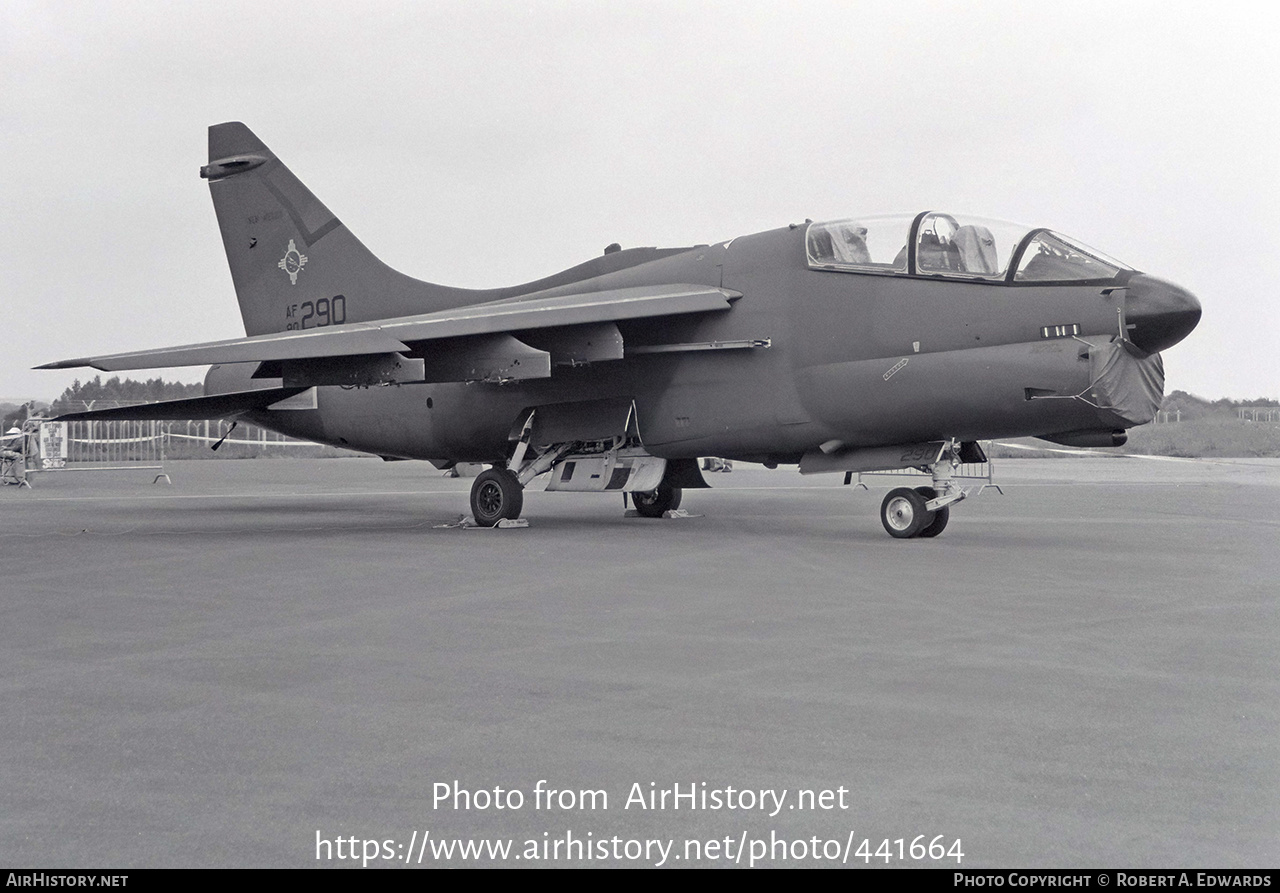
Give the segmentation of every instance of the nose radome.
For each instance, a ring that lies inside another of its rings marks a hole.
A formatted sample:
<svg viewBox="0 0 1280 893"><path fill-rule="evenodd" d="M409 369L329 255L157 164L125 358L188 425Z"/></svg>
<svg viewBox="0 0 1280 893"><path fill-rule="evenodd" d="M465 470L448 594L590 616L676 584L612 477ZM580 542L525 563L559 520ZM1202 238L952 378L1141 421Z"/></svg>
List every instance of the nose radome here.
<svg viewBox="0 0 1280 893"><path fill-rule="evenodd" d="M1145 274L1136 274L1128 281L1125 299L1125 315L1131 341L1145 352L1152 353L1166 349L1184 339L1199 322L1202 311L1198 299L1189 291L1171 282Z"/></svg>

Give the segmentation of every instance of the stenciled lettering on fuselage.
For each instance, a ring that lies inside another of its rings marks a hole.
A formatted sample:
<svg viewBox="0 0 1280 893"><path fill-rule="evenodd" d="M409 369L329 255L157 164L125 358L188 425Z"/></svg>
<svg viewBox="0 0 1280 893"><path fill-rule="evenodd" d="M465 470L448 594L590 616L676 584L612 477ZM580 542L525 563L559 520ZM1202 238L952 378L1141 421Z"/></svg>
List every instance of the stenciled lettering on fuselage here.
<svg viewBox="0 0 1280 893"><path fill-rule="evenodd" d="M250 225L256 225L260 223L272 222L283 219L285 213L280 210L269 210L254 215L250 215L245 218Z"/></svg>
<svg viewBox="0 0 1280 893"><path fill-rule="evenodd" d="M906 357L900 360L893 366L882 376L883 380L887 381L897 372L907 365L909 361Z"/></svg>
<svg viewBox="0 0 1280 893"><path fill-rule="evenodd" d="M940 445L935 443L925 443L908 447L902 452L899 460L903 467L912 467L924 464L930 464L936 460L940 450Z"/></svg>
<svg viewBox="0 0 1280 893"><path fill-rule="evenodd" d="M340 294L332 297L290 304L285 306L285 330L298 330L322 327L332 325L341 325L346 322L347 312L346 297Z"/></svg>

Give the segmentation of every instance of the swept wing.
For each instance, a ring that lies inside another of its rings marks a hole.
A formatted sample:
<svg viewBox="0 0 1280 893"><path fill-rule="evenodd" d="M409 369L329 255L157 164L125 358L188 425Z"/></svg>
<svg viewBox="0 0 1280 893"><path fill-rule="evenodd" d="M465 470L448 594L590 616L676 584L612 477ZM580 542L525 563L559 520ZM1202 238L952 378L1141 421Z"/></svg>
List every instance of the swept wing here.
<svg viewBox="0 0 1280 893"><path fill-rule="evenodd" d="M622 288L559 296L516 298L391 319L277 333L166 348L63 360L36 367L42 369L89 367L107 371L243 362L274 363L332 358L411 353L424 342L465 337L502 335L531 330L599 324L635 319L727 310L740 293L710 286L679 284ZM491 345L492 339L476 338L478 345ZM422 345L422 352L430 356L430 345Z"/></svg>

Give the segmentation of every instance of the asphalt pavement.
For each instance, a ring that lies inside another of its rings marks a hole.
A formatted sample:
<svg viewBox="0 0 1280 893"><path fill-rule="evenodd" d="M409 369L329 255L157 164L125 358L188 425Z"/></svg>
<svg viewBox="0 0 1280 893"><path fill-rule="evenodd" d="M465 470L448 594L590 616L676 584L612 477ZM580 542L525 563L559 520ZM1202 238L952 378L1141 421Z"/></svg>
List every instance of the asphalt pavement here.
<svg viewBox="0 0 1280 893"><path fill-rule="evenodd" d="M978 867L1275 867L1280 856L1280 461L1008 460L996 464L1003 495L991 490L954 508L949 528L937 540L891 540L879 524L879 501L896 480L873 478L870 491L840 486L840 478L742 466L684 497L689 519L627 519L619 494L527 493L524 530L459 528L469 484L408 461L268 459L169 463L169 487L144 472L42 472L31 490L1 490L0 863L26 867L267 866L362 865L385 867L479 864L916 865ZM452 841L489 841L476 859L443 855Z"/></svg>

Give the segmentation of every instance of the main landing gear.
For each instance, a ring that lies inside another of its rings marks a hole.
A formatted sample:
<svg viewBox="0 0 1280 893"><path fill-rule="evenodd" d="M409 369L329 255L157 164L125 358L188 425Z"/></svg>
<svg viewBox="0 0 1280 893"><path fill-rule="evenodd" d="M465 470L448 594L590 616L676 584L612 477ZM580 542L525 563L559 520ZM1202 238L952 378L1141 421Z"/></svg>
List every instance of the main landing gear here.
<svg viewBox="0 0 1280 893"><path fill-rule="evenodd" d="M473 482L470 499L472 513L478 526L493 527L501 520L518 518L523 508L523 485L514 473L507 468L493 467L480 473Z"/></svg>
<svg viewBox="0 0 1280 893"><path fill-rule="evenodd" d="M660 518L668 511L673 511L679 507L682 497L682 487L672 486L664 481L655 490L647 492L631 492L631 499L636 511L641 517L652 518Z"/></svg>
<svg viewBox="0 0 1280 893"><path fill-rule="evenodd" d="M523 488L540 474L551 473L546 489L587 492L613 490L631 494L638 514L645 517L660 517L680 506L681 485L688 476L673 473L666 460L647 454L637 434L621 433L600 440L565 441L531 447L535 414L532 410L526 416L509 459L479 474L471 489L471 508L476 525L485 527L510 526L501 522L517 520L523 507ZM698 483L703 483L692 460L685 460L691 463ZM629 421L621 428L625 433L630 427Z"/></svg>

